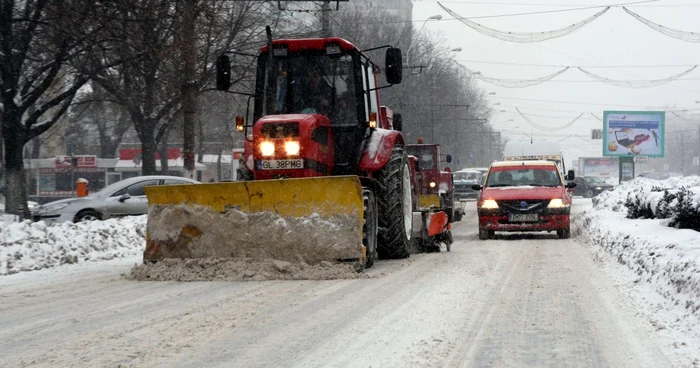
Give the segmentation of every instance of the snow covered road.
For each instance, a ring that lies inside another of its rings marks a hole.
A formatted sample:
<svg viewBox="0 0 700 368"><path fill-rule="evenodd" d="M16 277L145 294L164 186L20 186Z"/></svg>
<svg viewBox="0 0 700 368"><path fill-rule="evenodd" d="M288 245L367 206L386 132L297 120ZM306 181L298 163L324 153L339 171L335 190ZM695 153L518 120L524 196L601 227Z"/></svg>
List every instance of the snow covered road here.
<svg viewBox="0 0 700 368"><path fill-rule="evenodd" d="M675 362L659 349L652 327L637 315L633 308L575 239L561 240L552 234L506 235L487 241L478 241L474 208L455 228L455 242L450 253L421 254L402 261L383 261L367 272L377 278L354 280L236 282L134 282L120 277L139 259L135 258L10 275L0 280L0 366L77 366L266 367L270 366L399 367L447 366L452 367L560 367L669 367ZM578 202L577 212L591 205Z"/></svg>

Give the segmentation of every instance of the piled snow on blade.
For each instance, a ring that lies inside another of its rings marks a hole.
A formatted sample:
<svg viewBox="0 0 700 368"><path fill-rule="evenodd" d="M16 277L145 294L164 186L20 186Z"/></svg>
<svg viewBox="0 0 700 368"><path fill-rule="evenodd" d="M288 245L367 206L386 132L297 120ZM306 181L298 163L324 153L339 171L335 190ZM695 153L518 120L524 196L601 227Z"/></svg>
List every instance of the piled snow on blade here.
<svg viewBox="0 0 700 368"><path fill-rule="evenodd" d="M142 253L145 245L146 215L120 219L75 223L65 223L49 226L42 222L0 223L0 275L5 275L53 267L61 265L136 256Z"/></svg>
<svg viewBox="0 0 700 368"><path fill-rule="evenodd" d="M223 259L243 261L249 260L269 262L273 260L311 265L342 260L353 260L359 263L362 256L361 231L357 215L338 215L331 217L323 217L316 213L301 217L282 217L269 211L250 213L244 213L236 209L230 209L223 213L217 212L208 207L193 205L153 205L149 208L148 233L148 243L144 256L145 260L159 261L170 259Z"/></svg>
<svg viewBox="0 0 700 368"><path fill-rule="evenodd" d="M684 365L694 360L695 364L700 363L697 352L700 347L700 232L694 230L669 227L670 219L646 218L629 218L627 203L628 199L638 197L649 202L651 208L657 207L660 188L671 190L682 188L698 189L700 177L671 178L660 181L651 179L639 178L624 184L612 191L598 196L593 201L594 207L573 218L574 232L597 261L608 266L621 283L640 292L633 294L633 299L643 307L652 324L664 334L668 334L674 341L672 349L682 356L691 357L680 365ZM666 208L665 211L682 211L676 208ZM670 201L667 206L677 206L677 202ZM677 341L685 337L691 336L692 340ZM623 267L613 267L617 263Z"/></svg>
<svg viewBox="0 0 700 368"><path fill-rule="evenodd" d="M167 259L154 263L148 263L135 266L126 278L142 281L251 281L274 280L322 280L371 278L366 274L358 272L357 265L343 263L339 264L324 261L316 265L309 265L305 263L294 263L272 259L264 260L240 259L209 259Z"/></svg>

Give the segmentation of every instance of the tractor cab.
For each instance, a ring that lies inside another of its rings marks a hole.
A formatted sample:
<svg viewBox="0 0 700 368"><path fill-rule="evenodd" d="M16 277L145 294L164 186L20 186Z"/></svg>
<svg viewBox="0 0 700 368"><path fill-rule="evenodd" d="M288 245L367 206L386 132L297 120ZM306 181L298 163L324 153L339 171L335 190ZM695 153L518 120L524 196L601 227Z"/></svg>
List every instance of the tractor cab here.
<svg viewBox="0 0 700 368"><path fill-rule="evenodd" d="M264 179L358 174L360 159L372 129L389 125L387 111L382 109L377 91L379 68L363 53L348 41L338 38L276 40L271 43L272 56L267 45L257 57L257 73L254 97L253 124L245 126L246 137L252 147L247 154L252 156L254 179ZM387 81L391 84L401 83L401 58L399 49L388 48L386 61Z"/></svg>

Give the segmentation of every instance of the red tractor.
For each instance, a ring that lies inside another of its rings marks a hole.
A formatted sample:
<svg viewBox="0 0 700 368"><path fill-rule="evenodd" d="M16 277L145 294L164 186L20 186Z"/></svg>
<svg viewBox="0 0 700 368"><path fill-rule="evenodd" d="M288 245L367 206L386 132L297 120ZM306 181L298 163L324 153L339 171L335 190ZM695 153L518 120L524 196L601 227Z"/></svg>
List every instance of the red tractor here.
<svg viewBox="0 0 700 368"><path fill-rule="evenodd" d="M241 117L236 119L237 130L245 132L245 149L237 180L259 182L256 194L267 200L266 211L281 208L303 197L307 201L315 201L314 196L279 194L277 182L306 178L302 190L316 190L328 195L322 201L320 195L317 203L301 203L310 212L333 209L351 200L353 193L335 193L338 180L354 180L361 184L361 207L355 211L361 215L363 255L369 268L376 258L404 258L410 255L412 244L412 194L410 165L401 130L400 115L381 105L378 90L386 86L380 86L379 75L384 70L388 85L399 84L402 78L401 50L391 47L387 48L385 65L382 69L353 44L341 38L319 38L315 39L283 39L270 41L257 57L257 76L255 85L253 119L246 123ZM227 91L230 87L230 58L224 54L217 61L217 89Z"/></svg>
<svg viewBox="0 0 700 368"><path fill-rule="evenodd" d="M412 144L406 146L415 170L414 187L414 193L417 198L414 208L415 213L419 215L420 227L413 226L420 229L420 233L416 236L420 241L420 248L424 251L439 251L441 243L445 243L448 252L452 245L451 224L455 221L461 220L455 214L454 190L452 174L448 167L443 171L439 168L442 161L439 144ZM451 162L451 155L445 155L445 162Z"/></svg>

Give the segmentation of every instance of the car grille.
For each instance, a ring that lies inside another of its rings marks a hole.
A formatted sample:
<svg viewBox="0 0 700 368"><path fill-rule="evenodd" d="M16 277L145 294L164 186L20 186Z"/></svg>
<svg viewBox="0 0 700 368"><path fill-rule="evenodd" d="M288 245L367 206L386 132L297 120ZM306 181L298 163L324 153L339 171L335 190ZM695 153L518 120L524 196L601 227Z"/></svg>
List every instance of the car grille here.
<svg viewBox="0 0 700 368"><path fill-rule="evenodd" d="M503 208L506 212L521 213L539 213L546 209L548 205L549 200L508 200L504 201L498 201L499 207Z"/></svg>

